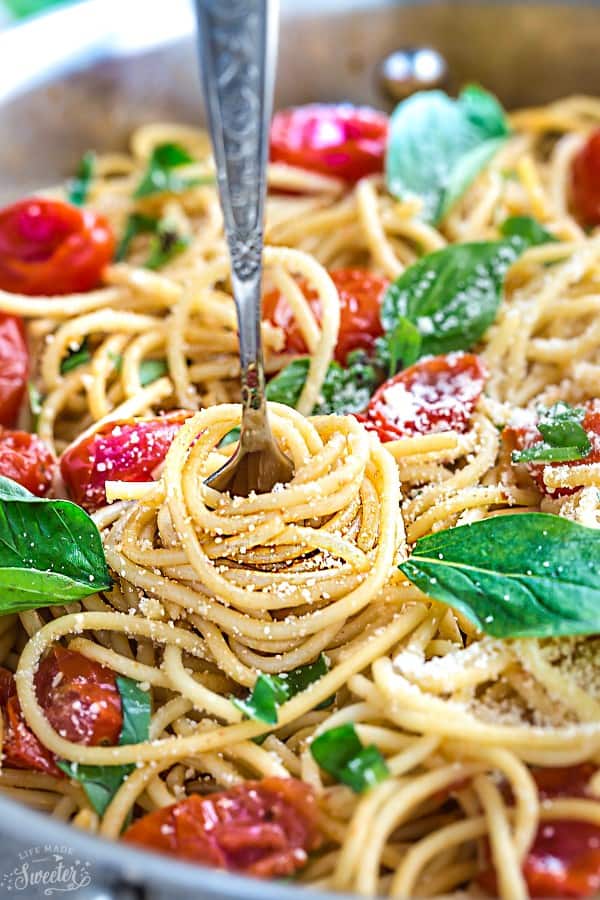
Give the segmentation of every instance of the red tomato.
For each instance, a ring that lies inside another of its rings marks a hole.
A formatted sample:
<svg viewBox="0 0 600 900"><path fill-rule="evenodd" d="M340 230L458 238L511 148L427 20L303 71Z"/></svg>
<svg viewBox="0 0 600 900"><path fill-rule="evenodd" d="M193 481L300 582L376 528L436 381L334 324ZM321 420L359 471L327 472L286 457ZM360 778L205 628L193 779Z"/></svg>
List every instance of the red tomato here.
<svg viewBox="0 0 600 900"><path fill-rule="evenodd" d="M575 214L585 226L595 226L600 224L600 128L591 133L583 147L573 159L571 177L571 196Z"/></svg>
<svg viewBox="0 0 600 900"><path fill-rule="evenodd" d="M541 767L533 769L531 773L538 788L540 799L543 800L558 797L586 797L588 790L588 783L597 770L596 766L590 763L583 763L569 767Z"/></svg>
<svg viewBox="0 0 600 900"><path fill-rule="evenodd" d="M14 480L31 492L39 496L44 496L51 487L57 463L53 453L41 439L35 435L22 431L9 431L0 427L0 475Z"/></svg>
<svg viewBox="0 0 600 900"><path fill-rule="evenodd" d="M61 473L73 500L87 509L97 509L106 503L105 485L107 480L121 480L131 482L141 482L150 479L154 470L162 463L171 444L180 427L191 413L182 411L155 418L110 423L83 440L76 441L65 450L60 461Z"/></svg>
<svg viewBox="0 0 600 900"><path fill-rule="evenodd" d="M588 435L591 445L591 452L582 459L565 462L543 463L526 463L527 470L542 493L553 496L565 496L573 493L579 488L557 488L552 490L545 484L543 473L546 466L561 466L576 467L581 465L600 462L600 401L594 401L588 408L582 424ZM502 436L510 449L523 450L543 441L542 435L538 430L533 420L530 425L515 427L510 426L504 429Z"/></svg>
<svg viewBox="0 0 600 900"><path fill-rule="evenodd" d="M56 645L41 662L35 677L36 691L39 702L53 728L67 740L88 745L117 744L122 726L121 700L113 672L77 653ZM61 777L62 773L55 763L55 755L42 745L24 721L18 699L13 675L8 670L0 668L0 704L6 715L3 751L5 764L12 767L31 769Z"/></svg>
<svg viewBox="0 0 600 900"><path fill-rule="evenodd" d="M29 363L28 352L23 324L20 318L0 312L0 426L12 426L16 421L27 383Z"/></svg>
<svg viewBox="0 0 600 900"><path fill-rule="evenodd" d="M349 104L312 104L276 112L272 122L270 134L270 157L273 162L281 162L315 172L338 177L349 182L355 182L365 176L383 171L388 129L388 119L385 114L367 107L356 107Z"/></svg>
<svg viewBox="0 0 600 900"><path fill-rule="evenodd" d="M387 278L359 269L339 269L329 273L339 293L340 301L340 326L335 354L336 360L344 365L348 353L357 349L371 350L376 338L383 334L380 318L380 308L384 294L390 282ZM263 317L284 330L286 337L285 351L302 354L309 352L287 301L278 291L274 290L264 296L262 310ZM321 320L321 308L317 292L305 282L300 282L300 286L317 320Z"/></svg>
<svg viewBox="0 0 600 900"><path fill-rule="evenodd" d="M487 373L483 363L476 355L465 353L453 353L424 359L384 383L376 392L370 402L367 413L369 419L376 427L382 441L421 434L453 430L464 433L477 403L480 398Z"/></svg>
<svg viewBox="0 0 600 900"><path fill-rule="evenodd" d="M312 790L308 785L296 779L272 777L239 785L227 791L206 796L193 795L178 803L157 810L140 818L125 832L124 840L183 859L240 873L262 877L289 876L306 863L308 852L317 849L321 842L317 824L317 806Z"/></svg>
<svg viewBox="0 0 600 900"><path fill-rule="evenodd" d="M20 201L0 211L0 290L31 295L58 295L87 291L99 285L102 271L114 256L115 240L108 222L101 216L89 210L84 210L61 201L35 197Z"/></svg>

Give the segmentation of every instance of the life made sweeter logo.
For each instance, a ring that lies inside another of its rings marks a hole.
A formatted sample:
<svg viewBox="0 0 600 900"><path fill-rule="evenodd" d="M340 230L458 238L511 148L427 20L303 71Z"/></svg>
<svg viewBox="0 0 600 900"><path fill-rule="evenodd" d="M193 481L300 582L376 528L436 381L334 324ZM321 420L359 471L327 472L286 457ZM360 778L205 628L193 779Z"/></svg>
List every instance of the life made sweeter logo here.
<svg viewBox="0 0 600 900"><path fill-rule="evenodd" d="M86 887L91 883L90 862L77 858L70 847L48 844L32 847L18 853L19 862L11 871L4 874L0 882L0 894L6 895L13 892L18 896L21 891L26 898L44 895L47 896L76 891Z"/></svg>

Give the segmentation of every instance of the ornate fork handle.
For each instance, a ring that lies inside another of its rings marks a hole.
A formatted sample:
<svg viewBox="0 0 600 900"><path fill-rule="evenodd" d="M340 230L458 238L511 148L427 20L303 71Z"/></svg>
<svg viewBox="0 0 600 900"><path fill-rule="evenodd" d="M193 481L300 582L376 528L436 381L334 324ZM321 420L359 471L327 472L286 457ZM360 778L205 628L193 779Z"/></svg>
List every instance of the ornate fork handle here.
<svg viewBox="0 0 600 900"><path fill-rule="evenodd" d="M206 108L213 142L218 182L231 261L233 290L238 315L243 408L245 414L252 410L255 423L260 410L266 414L264 396L264 379L260 336L261 262L263 243L263 222L268 154L268 136L272 107L277 36L276 32L278 0L196 0L200 47L200 61Z"/></svg>

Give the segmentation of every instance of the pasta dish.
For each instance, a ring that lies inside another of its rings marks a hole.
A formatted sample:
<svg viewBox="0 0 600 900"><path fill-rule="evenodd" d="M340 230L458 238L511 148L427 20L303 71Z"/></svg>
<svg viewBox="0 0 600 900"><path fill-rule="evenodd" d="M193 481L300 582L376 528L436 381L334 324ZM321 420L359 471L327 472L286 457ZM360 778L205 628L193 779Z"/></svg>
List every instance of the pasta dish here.
<svg viewBox="0 0 600 900"><path fill-rule="evenodd" d="M294 462L293 481L245 498L219 494L204 482L235 450L240 424L238 347L228 259L209 143L206 133L182 125L151 124L133 133L129 154L85 155L73 179L0 210L0 792L76 827L199 864L331 891L395 897L586 897L600 893L600 172L600 101L582 96L508 114L491 94L471 84L455 99L439 91L417 93L387 115L364 107L318 104L277 112L272 123L262 323L270 419L276 440Z"/></svg>

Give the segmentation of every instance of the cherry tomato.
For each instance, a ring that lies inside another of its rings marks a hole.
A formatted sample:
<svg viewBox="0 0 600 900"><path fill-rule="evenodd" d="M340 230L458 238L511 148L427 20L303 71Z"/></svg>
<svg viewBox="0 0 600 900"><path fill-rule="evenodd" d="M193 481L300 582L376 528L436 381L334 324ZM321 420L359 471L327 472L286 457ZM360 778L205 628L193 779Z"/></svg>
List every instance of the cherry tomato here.
<svg viewBox="0 0 600 900"><path fill-rule="evenodd" d="M585 226L595 226L600 224L600 128L591 133L583 147L573 159L571 177L571 198L575 214Z"/></svg>
<svg viewBox="0 0 600 900"><path fill-rule="evenodd" d="M600 402L596 401L589 405L585 416L582 421L582 425L588 435L591 445L591 452L582 459L564 462L542 463L526 463L526 468L541 492L556 497L576 493L577 487L550 489L546 484L543 477L544 469L548 466L562 466L575 467L600 462ZM504 429L502 436L509 449L523 450L543 441L543 437L532 420L531 424L517 427L508 427Z"/></svg>
<svg viewBox="0 0 600 900"><path fill-rule="evenodd" d="M0 290L30 295L58 295L87 291L99 285L102 271L114 256L115 240L108 222L101 216L90 210L84 210L62 201L34 197L20 201L0 211Z"/></svg>
<svg viewBox="0 0 600 900"><path fill-rule="evenodd" d="M0 312L0 425L10 427L15 423L27 384L29 364L28 352L22 320L18 317Z"/></svg>
<svg viewBox="0 0 600 900"><path fill-rule="evenodd" d="M184 859L240 873L262 877L286 876L292 874L306 863L308 852L317 849L321 842L317 824L317 808L312 788L297 779L272 777L239 785L227 791L206 796L193 795L169 807L164 807L142 817L125 832L123 840Z"/></svg>
<svg viewBox="0 0 600 900"><path fill-rule="evenodd" d="M344 365L349 352L358 349L370 350L383 331L380 320L380 306L389 283L388 279L361 269L339 269L329 273L339 293L340 301L340 326L335 353L336 360ZM267 293L263 299L263 317L284 330L286 337L285 351L303 354L308 352L304 339L285 298L277 290ZM301 282L300 286L316 318L320 323L321 309L317 292L305 282Z"/></svg>
<svg viewBox="0 0 600 900"><path fill-rule="evenodd" d="M531 773L536 783L541 800L567 796L572 797L585 797L588 793L589 781L598 769L592 763L583 763L578 765L567 767L541 767L533 769Z"/></svg>
<svg viewBox="0 0 600 900"><path fill-rule="evenodd" d="M270 136L270 157L273 162L281 162L322 174L335 176L349 182L356 182L362 177L383 171L388 129L388 119L385 114L367 107L356 107L349 104L311 104L281 111L275 114L272 122Z"/></svg>
<svg viewBox="0 0 600 900"><path fill-rule="evenodd" d="M453 430L464 433L482 392L487 373L483 364L476 355L465 353L453 353L424 359L384 383L376 392L370 402L366 416L376 427L382 441L421 434Z"/></svg>
<svg viewBox="0 0 600 900"><path fill-rule="evenodd" d="M39 496L46 495L52 484L57 462L52 452L42 440L35 435L22 431L9 431L0 427L0 475L14 480L31 492Z"/></svg>
<svg viewBox="0 0 600 900"><path fill-rule="evenodd" d="M77 653L56 645L41 662L35 677L36 693L40 704L53 728L67 740L88 745L117 744L122 726L121 700L113 672ZM62 777L62 771L56 766L54 754L40 743L23 718L12 673L0 667L0 706L5 712L5 730L3 748L5 764L12 767L31 769Z"/></svg>
<svg viewBox="0 0 600 900"><path fill-rule="evenodd" d="M183 411L155 418L110 423L83 440L76 441L65 450L60 461L61 473L73 500L87 509L97 509L106 503L105 485L107 480L121 480L131 482L141 482L150 479L153 472L163 460L178 430L191 413Z"/></svg>

